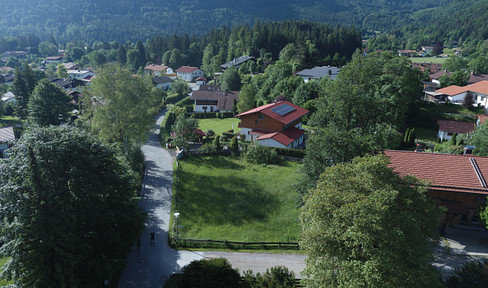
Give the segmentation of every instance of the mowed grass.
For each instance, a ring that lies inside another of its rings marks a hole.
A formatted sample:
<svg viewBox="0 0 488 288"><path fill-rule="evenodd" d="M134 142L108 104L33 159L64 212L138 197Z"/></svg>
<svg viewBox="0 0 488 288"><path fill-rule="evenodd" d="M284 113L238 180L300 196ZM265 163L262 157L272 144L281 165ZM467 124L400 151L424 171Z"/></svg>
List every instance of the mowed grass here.
<svg viewBox="0 0 488 288"><path fill-rule="evenodd" d="M438 130L433 129L429 129L420 127L415 127L415 130L416 138L422 141L430 142L435 143L437 142L437 134Z"/></svg>
<svg viewBox="0 0 488 288"><path fill-rule="evenodd" d="M10 259L8 258L1 258L0 256L0 273L2 270L2 268L5 263ZM13 284L13 282L11 281L9 282L1 278L0 279L0 286L8 285L9 284Z"/></svg>
<svg viewBox="0 0 488 288"><path fill-rule="evenodd" d="M179 237L183 238L257 242L293 242L298 240L300 232L299 210L295 205L295 191L293 187L297 177L296 172L300 164L284 161L277 165L261 165L251 164L237 158L220 156L201 156L189 158L180 161L179 179L180 187L177 192L177 206L180 213L179 224Z"/></svg>
<svg viewBox="0 0 488 288"><path fill-rule="evenodd" d="M428 63L443 64L449 58L445 57L409 57L410 61L414 63Z"/></svg>
<svg viewBox="0 0 488 288"><path fill-rule="evenodd" d="M232 129L232 125L234 122L234 133L240 132L240 128L238 128L238 124L240 123L240 119L236 118L228 118L222 119L212 118L210 119L200 119L199 122L199 128L205 132L209 130L209 129L213 130L216 134L220 135L224 132L228 131Z"/></svg>
<svg viewBox="0 0 488 288"><path fill-rule="evenodd" d="M19 118L18 118L11 116L3 116L1 117L0 118L0 127L15 126L23 123L22 122Z"/></svg>

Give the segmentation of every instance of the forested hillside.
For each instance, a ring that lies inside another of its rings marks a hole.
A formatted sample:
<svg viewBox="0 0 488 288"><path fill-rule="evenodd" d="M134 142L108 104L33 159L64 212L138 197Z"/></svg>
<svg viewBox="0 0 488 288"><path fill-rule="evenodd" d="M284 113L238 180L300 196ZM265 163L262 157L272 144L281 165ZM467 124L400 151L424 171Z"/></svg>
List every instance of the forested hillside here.
<svg viewBox="0 0 488 288"><path fill-rule="evenodd" d="M332 24L353 25L357 28L385 31L390 30L412 13L435 7L443 7L453 2L465 2L458 0L414 0L410 1L388 0L320 0L305 0L301 1L281 0L249 0L244 2L235 0L224 1L220 0L187 0L179 1L157 0L44 0L19 0L15 1L3 1L0 11L0 37L21 35L31 33L38 35L43 39L52 34L59 42L65 43L74 39L87 42L100 41L116 41L120 42L142 40L158 35L179 34L200 35L222 25L233 26L237 24L253 24L256 20L265 21L299 19Z"/></svg>

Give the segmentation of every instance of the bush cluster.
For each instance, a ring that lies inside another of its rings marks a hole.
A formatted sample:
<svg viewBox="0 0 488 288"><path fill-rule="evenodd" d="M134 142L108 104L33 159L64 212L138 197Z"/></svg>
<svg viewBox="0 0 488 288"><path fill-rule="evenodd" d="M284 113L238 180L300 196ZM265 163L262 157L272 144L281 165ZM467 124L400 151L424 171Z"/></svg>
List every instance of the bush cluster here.
<svg viewBox="0 0 488 288"><path fill-rule="evenodd" d="M245 154L245 158L249 161L254 163L263 164L271 164L276 162L277 160L277 153L274 149L254 143L251 143L247 148L247 150Z"/></svg>

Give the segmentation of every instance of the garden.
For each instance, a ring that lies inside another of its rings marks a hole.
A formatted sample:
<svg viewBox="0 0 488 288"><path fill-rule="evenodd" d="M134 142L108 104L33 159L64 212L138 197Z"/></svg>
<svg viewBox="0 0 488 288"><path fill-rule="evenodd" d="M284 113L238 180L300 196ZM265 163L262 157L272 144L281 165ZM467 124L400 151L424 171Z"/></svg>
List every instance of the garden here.
<svg viewBox="0 0 488 288"><path fill-rule="evenodd" d="M178 238L207 239L229 241L264 242L297 242L300 234L299 210L296 206L296 193L293 185L296 181L297 176L296 171L301 164L281 160L276 164L253 164L242 158L219 156L188 157L178 162L175 185L173 195L173 211L179 212L178 225ZM171 231L176 232L174 225Z"/></svg>

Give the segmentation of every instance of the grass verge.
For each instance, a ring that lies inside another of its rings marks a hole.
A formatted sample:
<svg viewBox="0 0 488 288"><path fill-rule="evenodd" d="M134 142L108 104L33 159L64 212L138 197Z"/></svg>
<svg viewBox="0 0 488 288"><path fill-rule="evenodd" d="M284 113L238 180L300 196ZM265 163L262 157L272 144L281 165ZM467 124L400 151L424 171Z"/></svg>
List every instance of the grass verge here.
<svg viewBox="0 0 488 288"><path fill-rule="evenodd" d="M1 278L0 279L0 287L6 285L13 284L13 281L7 281ZM3 266L9 259L10 258L1 258L0 256L0 272Z"/></svg>
<svg viewBox="0 0 488 288"><path fill-rule="evenodd" d="M295 192L293 186L295 182L298 163L282 161L279 165L262 165L252 164L238 158L219 156L199 156L179 161L178 179L175 183L173 198L174 207L180 214L178 221L179 238L205 239L235 241L260 242L289 242L298 241L301 228L298 220L299 214L299 209L295 207ZM173 218L171 231L173 235L175 230Z"/></svg>
<svg viewBox="0 0 488 288"><path fill-rule="evenodd" d="M238 128L238 124L240 123L240 119L234 118L225 118L223 119L212 118L208 119L200 119L199 122L199 128L205 132L209 130L210 129L214 131L217 135L222 135L222 133L228 131L232 129L232 124L234 124L234 132L236 133L240 131L240 128Z"/></svg>

